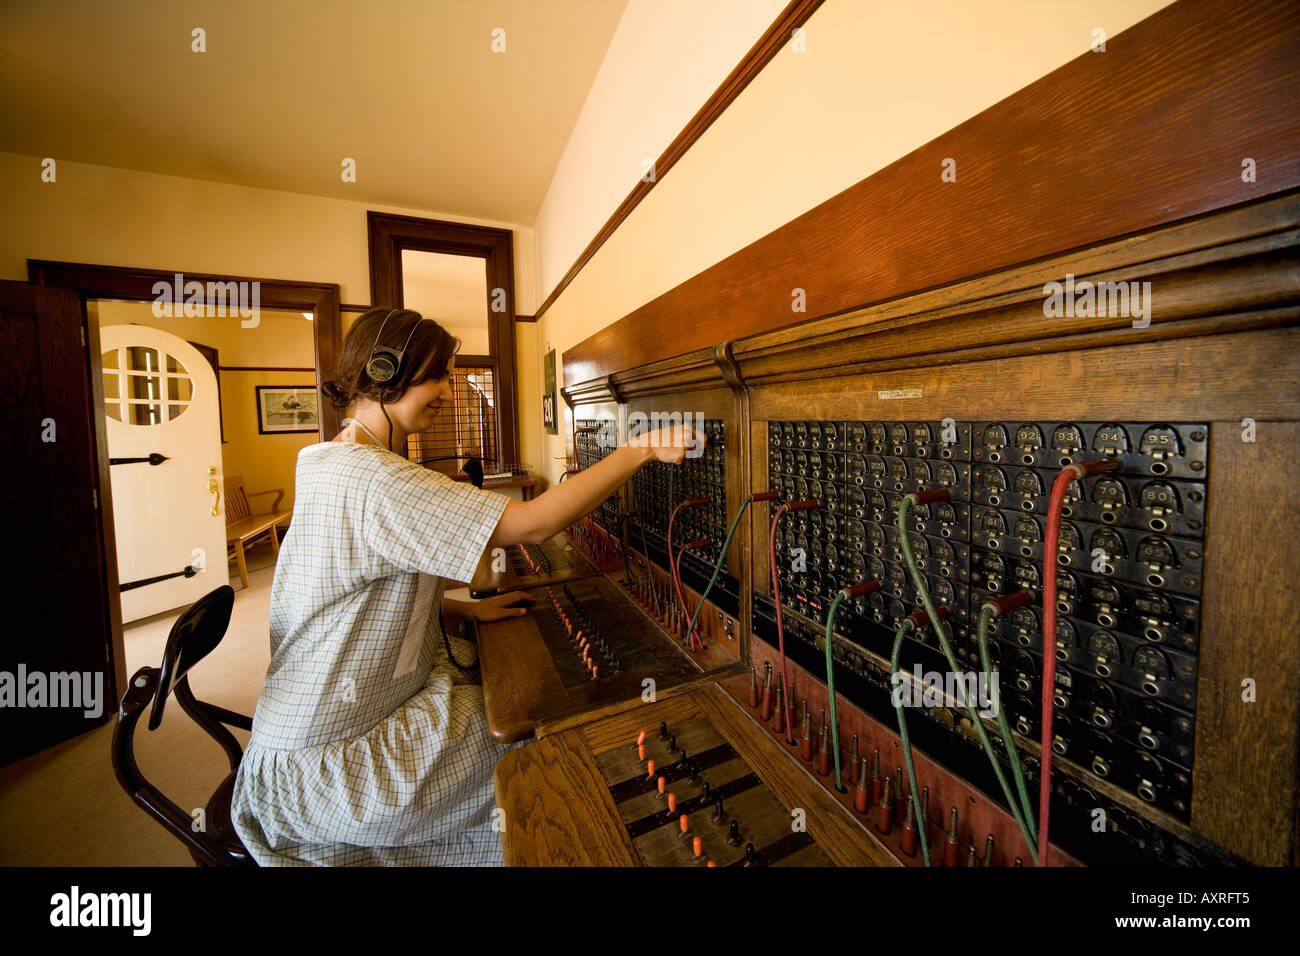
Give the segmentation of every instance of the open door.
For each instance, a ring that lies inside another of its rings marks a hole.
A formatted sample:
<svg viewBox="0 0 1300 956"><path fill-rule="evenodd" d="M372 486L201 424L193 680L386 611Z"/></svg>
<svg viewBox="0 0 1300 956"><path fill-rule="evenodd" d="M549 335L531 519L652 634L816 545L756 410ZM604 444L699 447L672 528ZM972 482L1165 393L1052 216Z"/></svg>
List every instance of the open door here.
<svg viewBox="0 0 1300 956"><path fill-rule="evenodd" d="M154 327L130 324L100 327L100 346L122 619L126 623L168 610L189 606L227 579L222 464L216 378L208 362L190 343Z"/></svg>
<svg viewBox="0 0 1300 956"><path fill-rule="evenodd" d="M82 305L78 294L69 290L0 280L0 375L6 400L0 405L0 452L5 463L3 505L5 538L0 554L7 612L0 628L0 764L6 764L94 728L114 714L123 665L113 658L116 604L106 592L107 552L99 512L106 504L100 489L93 399Z"/></svg>

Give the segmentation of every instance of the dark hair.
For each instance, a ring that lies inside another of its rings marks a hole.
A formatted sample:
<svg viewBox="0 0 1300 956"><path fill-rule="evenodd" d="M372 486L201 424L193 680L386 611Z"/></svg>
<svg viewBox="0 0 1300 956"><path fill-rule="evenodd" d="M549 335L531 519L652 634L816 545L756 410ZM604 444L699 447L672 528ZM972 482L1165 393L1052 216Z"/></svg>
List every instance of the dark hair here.
<svg viewBox="0 0 1300 956"><path fill-rule="evenodd" d="M408 388L429 379L442 377L451 358L458 350L461 343L433 320L422 318L419 313L408 309L381 308L370 309L357 319L344 339L335 372L322 385L322 392L336 408L345 408L361 397L385 403L397 402ZM381 385L372 381L365 370L376 345L401 350L409 337L400 371L395 378ZM377 340L382 327L382 338Z"/></svg>

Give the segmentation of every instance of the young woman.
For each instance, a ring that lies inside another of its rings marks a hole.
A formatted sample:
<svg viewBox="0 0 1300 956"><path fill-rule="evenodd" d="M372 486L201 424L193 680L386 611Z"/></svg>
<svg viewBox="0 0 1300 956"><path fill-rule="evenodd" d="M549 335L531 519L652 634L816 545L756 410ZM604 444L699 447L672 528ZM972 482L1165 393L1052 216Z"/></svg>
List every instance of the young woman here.
<svg viewBox="0 0 1300 956"><path fill-rule="evenodd" d="M450 379L459 342L434 322L410 310L374 309L359 317L343 343L339 368L322 389L335 406L356 408L334 440L303 448L297 460L293 522L281 547L270 598L271 663L237 779L232 809L235 827L259 864L396 865L490 865L502 862L499 827L494 827L493 767L507 749L490 740L480 687L455 662L474 659L473 645L447 635L443 626L467 619L486 621L527 613L522 591L474 603L443 600L444 579L469 581L486 549L543 541L594 509L652 459L678 463L704 436L678 428L641 436L527 503L458 482L411 462L404 456L407 435L428 429L452 398Z"/></svg>

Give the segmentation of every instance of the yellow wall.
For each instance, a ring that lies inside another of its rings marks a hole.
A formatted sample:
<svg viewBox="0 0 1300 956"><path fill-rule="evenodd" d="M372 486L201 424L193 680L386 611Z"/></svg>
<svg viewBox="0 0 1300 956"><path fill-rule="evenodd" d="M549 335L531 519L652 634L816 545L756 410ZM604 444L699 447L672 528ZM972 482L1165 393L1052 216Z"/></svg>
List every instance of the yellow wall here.
<svg viewBox="0 0 1300 956"><path fill-rule="evenodd" d="M41 182L41 157L0 152L0 222L0 279L27 281L29 258L188 272L339 283L343 303L370 303L366 214L368 210L507 228L514 232L516 310L529 315L537 309L533 231L530 226L447 215L443 213L252 188L58 160L56 183ZM539 465L542 457L540 395L521 394L521 454L525 462ZM310 351L306 362L252 361L228 364L314 366ZM518 367L540 367L540 357L517 350Z"/></svg>
<svg viewBox="0 0 1300 956"><path fill-rule="evenodd" d="M548 347L564 350L1079 55L1110 56L1113 52L1089 53L1095 27L1112 37L1172 0L923 0L901 4L827 0L806 23L804 53L787 44L625 221L542 318L537 363ZM595 88L578 123L536 223L543 300L573 262L573 246L581 247L638 179L620 169L624 184L616 200L592 215L586 183L607 181L611 154L599 144L632 142L657 156L681 127L656 144L642 134L665 108L680 111L688 91L668 83L677 97L661 107L657 98L638 99L636 77L644 76L645 60L631 52L618 57L624 28L635 28L649 15L678 16L678 29L695 31L694 12L659 5L653 0L632 0L596 82L625 90L622 96L607 97ZM551 480L558 480L568 426L556 437L547 437L544 455ZM574 238L572 208L589 212ZM704 12L715 14L726 4L708 3ZM941 188L937 169L929 185Z"/></svg>

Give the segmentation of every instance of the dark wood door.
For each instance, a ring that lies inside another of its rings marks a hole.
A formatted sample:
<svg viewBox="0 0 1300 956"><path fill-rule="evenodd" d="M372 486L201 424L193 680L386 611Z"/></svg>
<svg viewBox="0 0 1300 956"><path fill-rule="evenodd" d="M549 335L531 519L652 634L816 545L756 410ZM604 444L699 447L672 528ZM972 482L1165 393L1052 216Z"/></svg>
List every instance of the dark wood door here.
<svg viewBox="0 0 1300 956"><path fill-rule="evenodd" d="M3 462L2 492L4 543L0 550L0 574L6 598L0 633L0 764L6 764L92 729L113 716L120 687L115 668L113 607L106 590L105 553L100 509L109 506L101 498L94 395L81 299L71 290L0 281L0 451Z"/></svg>

